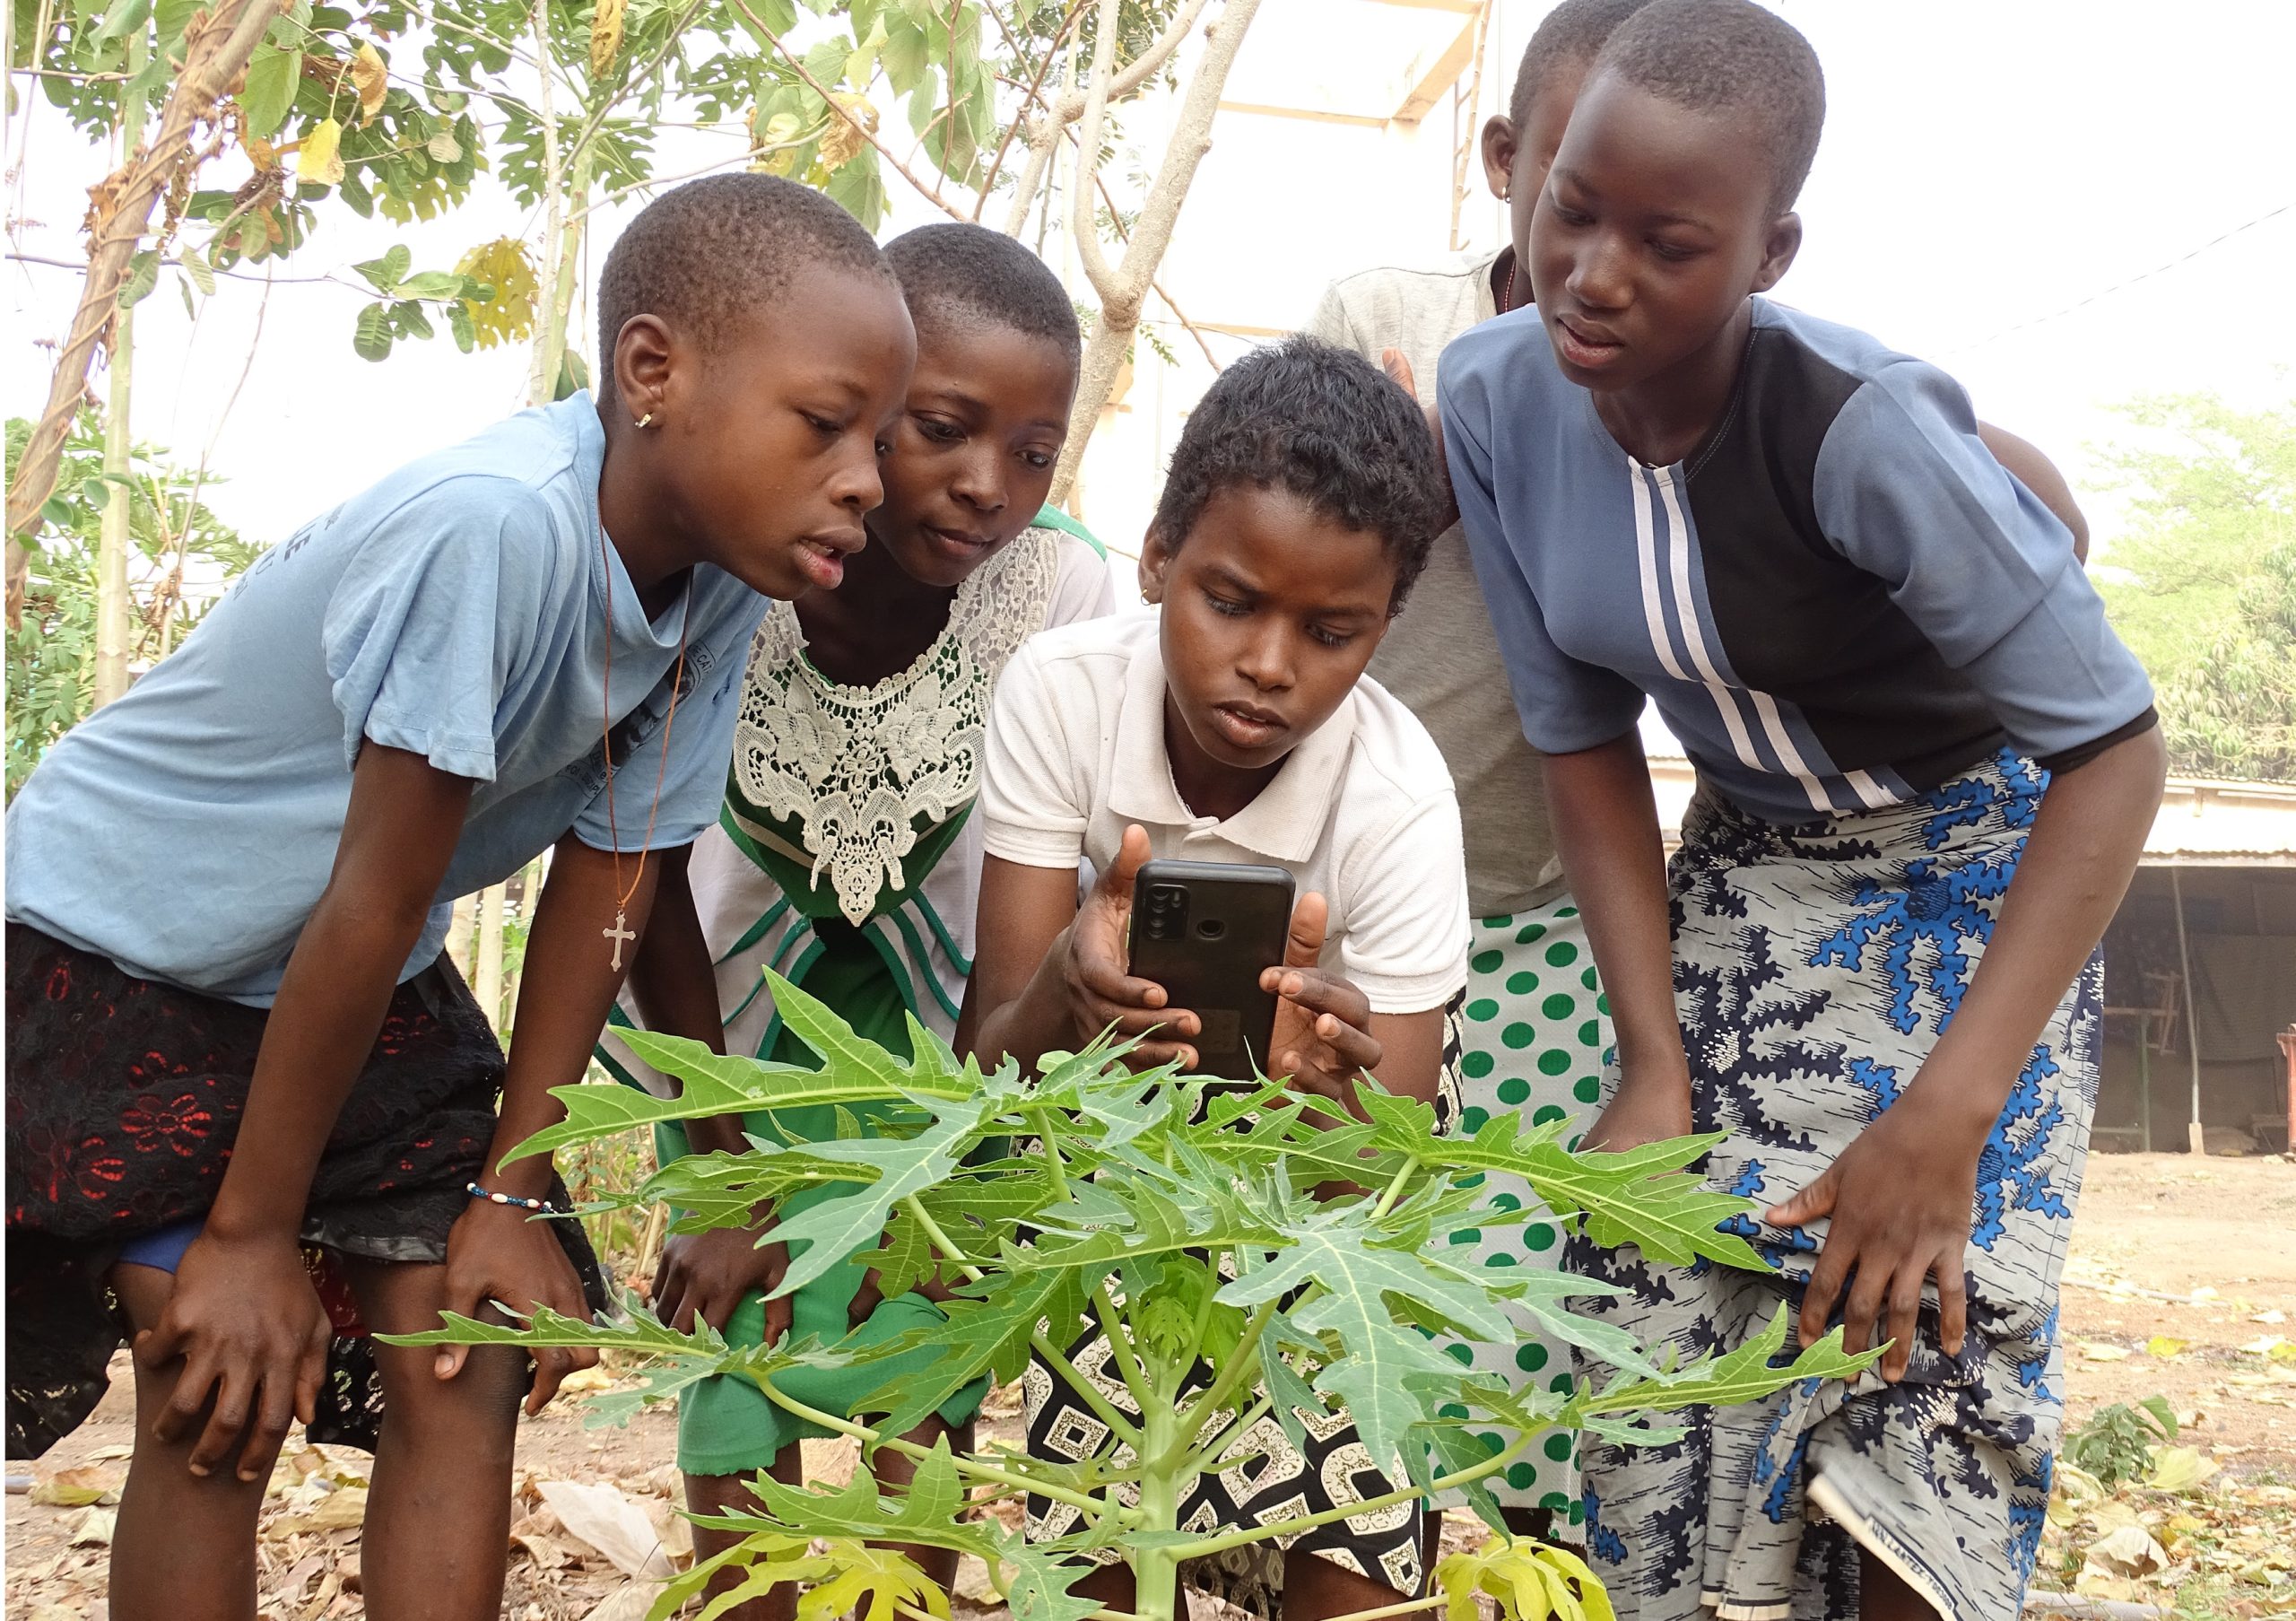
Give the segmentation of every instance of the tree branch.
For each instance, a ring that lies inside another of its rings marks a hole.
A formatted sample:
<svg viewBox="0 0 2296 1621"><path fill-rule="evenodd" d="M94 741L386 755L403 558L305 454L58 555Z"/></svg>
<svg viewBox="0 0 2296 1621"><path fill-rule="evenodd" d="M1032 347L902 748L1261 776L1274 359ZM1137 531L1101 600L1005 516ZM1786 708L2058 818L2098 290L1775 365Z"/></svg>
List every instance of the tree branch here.
<svg viewBox="0 0 2296 1621"><path fill-rule="evenodd" d="M152 206L188 153L193 124L213 115L219 100L239 78L271 23L285 9L285 0L219 0L217 11L186 31L184 60L152 137L96 189L97 209L82 298L53 371L48 405L28 441L7 497L6 614L11 628L18 624L29 557L17 537L30 532L55 485L64 441L84 388L94 346L111 322L129 266L149 223Z"/></svg>

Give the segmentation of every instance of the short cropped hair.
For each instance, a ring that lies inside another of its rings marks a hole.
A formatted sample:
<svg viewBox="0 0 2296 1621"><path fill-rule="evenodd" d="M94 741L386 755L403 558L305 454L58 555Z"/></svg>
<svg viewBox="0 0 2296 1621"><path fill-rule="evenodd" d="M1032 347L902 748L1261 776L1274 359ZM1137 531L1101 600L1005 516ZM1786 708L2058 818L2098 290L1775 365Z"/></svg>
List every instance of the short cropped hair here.
<svg viewBox="0 0 2296 1621"><path fill-rule="evenodd" d="M1074 363L1081 358L1082 334L1074 305L1055 274L1028 248L1000 231L969 222L949 222L925 225L904 233L885 245L883 255L900 282L912 318L921 330L940 324L972 323L1005 328L1050 343Z"/></svg>
<svg viewBox="0 0 2296 1621"><path fill-rule="evenodd" d="M1152 526L1167 548L1178 549L1214 495L1236 487L1283 488L1344 527L1378 535L1396 572L1389 611L1398 611L1422 571L1444 515L1447 489L1425 416L1412 397L1383 371L1356 353L1300 335L1252 352L1225 369L1192 412L1178 440Z"/></svg>
<svg viewBox="0 0 2296 1621"><path fill-rule="evenodd" d="M1584 68L1594 61L1619 25L1649 4L1651 0L1562 0L1539 23L1524 51L1511 92L1508 115L1518 131L1528 122L1533 103L1558 67L1568 65Z"/></svg>
<svg viewBox="0 0 2296 1621"><path fill-rule="evenodd" d="M1751 0L1655 0L1618 28L1597 58L1593 74L1613 74L1674 105L1701 112L1726 113L1749 127L1764 147L1771 176L1773 213L1783 214L1792 207L1814 161L1824 118L1825 97L1822 68L1807 39L1780 16Z"/></svg>
<svg viewBox="0 0 2296 1621"><path fill-rule="evenodd" d="M612 397L614 345L626 321L639 314L657 314L708 351L715 350L758 309L783 293L795 270L803 265L890 278L891 273L869 232L852 215L820 192L775 176L744 172L706 177L666 190L639 212L621 234L608 255L598 285L599 336L598 393L601 400Z"/></svg>

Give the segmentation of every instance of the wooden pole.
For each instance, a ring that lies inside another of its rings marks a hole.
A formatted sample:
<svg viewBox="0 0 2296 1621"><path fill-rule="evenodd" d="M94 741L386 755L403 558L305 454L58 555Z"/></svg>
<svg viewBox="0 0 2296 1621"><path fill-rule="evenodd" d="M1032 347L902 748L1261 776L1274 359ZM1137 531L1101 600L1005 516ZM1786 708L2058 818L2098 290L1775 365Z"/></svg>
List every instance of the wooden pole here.
<svg viewBox="0 0 2296 1621"><path fill-rule="evenodd" d="M2196 1022L2185 911L2181 893L2180 871L2176 866L2170 865L2172 896L2175 909L2190 1068L2190 1119L2188 1128L2189 1151L2198 1157L2205 1155L2205 1132L2201 1119L2200 1071Z"/></svg>

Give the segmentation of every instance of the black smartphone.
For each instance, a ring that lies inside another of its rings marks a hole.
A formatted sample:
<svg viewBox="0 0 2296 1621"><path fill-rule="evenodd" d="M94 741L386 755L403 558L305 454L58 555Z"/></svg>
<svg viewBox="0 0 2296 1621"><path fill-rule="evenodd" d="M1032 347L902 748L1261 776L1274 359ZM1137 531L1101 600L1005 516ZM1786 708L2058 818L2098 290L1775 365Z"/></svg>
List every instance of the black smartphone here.
<svg viewBox="0 0 2296 1621"><path fill-rule="evenodd" d="M1283 962L1295 887L1291 873L1276 866L1153 859L1136 875L1132 912L1129 972L1163 987L1171 1007L1192 1011L1201 1021L1201 1033L1191 1041L1199 1054L1198 1073L1248 1081L1267 1063L1277 998L1258 986L1262 972Z"/></svg>

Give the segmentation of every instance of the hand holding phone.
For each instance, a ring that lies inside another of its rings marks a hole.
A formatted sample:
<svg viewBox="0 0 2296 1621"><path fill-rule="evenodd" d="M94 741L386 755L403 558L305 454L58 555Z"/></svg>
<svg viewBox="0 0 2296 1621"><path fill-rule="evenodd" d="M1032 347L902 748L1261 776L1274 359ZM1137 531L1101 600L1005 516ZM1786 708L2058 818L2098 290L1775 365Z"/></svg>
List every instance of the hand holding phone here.
<svg viewBox="0 0 2296 1621"><path fill-rule="evenodd" d="M1328 921L1328 905L1322 894L1312 893L1301 897L1292 913L1282 965L1266 969L1260 977L1261 988L1280 997L1270 1043L1276 1059L1271 1072L1289 1076L1295 1089L1313 1092L1345 1105L1351 1104L1354 1078L1363 1071L1376 1072L1383 1056L1382 1044L1369 1033L1372 1014L1366 995L1351 981L1318 966Z"/></svg>
<svg viewBox="0 0 2296 1621"><path fill-rule="evenodd" d="M1176 1060L1192 1070L1196 1066L1196 1050L1187 1042L1200 1028L1194 1012L1175 1004L1163 986L1129 972L1126 957L1137 876L1149 860L1151 847L1144 828L1128 826L1117 856L1100 873L1058 948L1061 988L1074 1040L1081 1044L1113 1026L1119 1037L1147 1037L1133 1050L1132 1062L1143 1068Z"/></svg>
<svg viewBox="0 0 2296 1621"><path fill-rule="evenodd" d="M1134 881L1129 971L1163 989L1172 1004L1187 1009L1196 1020L1195 1070L1202 1074L1249 1081L1261 1070L1280 1074L1271 1057L1279 992L1263 981L1267 969L1284 961L1294 882L1284 868L1270 866L1158 859L1144 864Z"/></svg>

